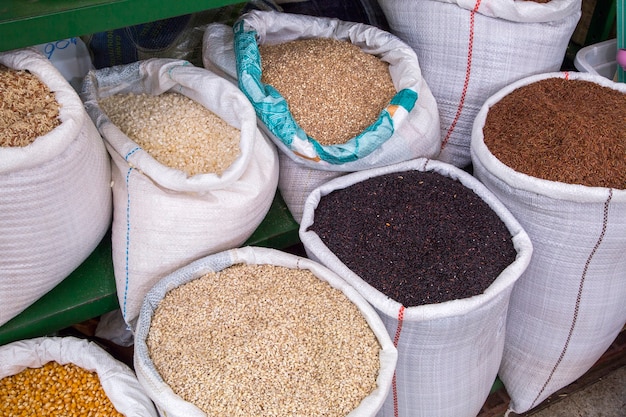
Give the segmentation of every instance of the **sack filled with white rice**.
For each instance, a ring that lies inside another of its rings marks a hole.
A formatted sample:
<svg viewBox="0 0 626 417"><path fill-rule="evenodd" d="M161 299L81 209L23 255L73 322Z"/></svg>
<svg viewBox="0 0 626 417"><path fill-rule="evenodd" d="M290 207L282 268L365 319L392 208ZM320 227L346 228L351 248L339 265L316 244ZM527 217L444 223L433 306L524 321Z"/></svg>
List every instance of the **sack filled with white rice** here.
<svg viewBox="0 0 626 417"><path fill-rule="evenodd" d="M159 281L147 294L137 324L134 363L138 379L161 413L173 417L201 417L209 415L225 415L236 417L259 415L292 416L296 415L374 417L385 400L392 382L397 358L397 352L379 317L371 306L349 285L330 270L311 260L269 248L245 247L213 254L182 267Z"/></svg>
<svg viewBox="0 0 626 417"><path fill-rule="evenodd" d="M278 162L276 149L263 135L257 127L254 110L244 95L231 83L203 68L193 66L186 61L155 58L130 64L91 71L84 80L82 95L86 108L104 138L113 162L112 169L114 208L112 235L113 262L119 302L124 319L131 327L146 293L160 278L185 264L202 256L241 245L257 228L269 210L276 190L278 175Z"/></svg>

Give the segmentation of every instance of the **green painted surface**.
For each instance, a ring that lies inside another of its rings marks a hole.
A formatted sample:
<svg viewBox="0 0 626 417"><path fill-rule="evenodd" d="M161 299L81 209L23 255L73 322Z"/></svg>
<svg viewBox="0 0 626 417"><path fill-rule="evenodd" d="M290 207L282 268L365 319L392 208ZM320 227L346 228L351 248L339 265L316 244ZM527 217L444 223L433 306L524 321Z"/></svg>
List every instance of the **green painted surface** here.
<svg viewBox="0 0 626 417"><path fill-rule="evenodd" d="M0 345L16 340L46 335L75 323L86 320L117 308L117 300L111 253L110 236L107 234L95 250L77 269L54 288L17 316L0 327Z"/></svg>
<svg viewBox="0 0 626 417"><path fill-rule="evenodd" d="M1 0L0 5L0 52L98 32L151 22L233 4L241 3L241 1L225 0L191 0L177 1L127 0Z"/></svg>

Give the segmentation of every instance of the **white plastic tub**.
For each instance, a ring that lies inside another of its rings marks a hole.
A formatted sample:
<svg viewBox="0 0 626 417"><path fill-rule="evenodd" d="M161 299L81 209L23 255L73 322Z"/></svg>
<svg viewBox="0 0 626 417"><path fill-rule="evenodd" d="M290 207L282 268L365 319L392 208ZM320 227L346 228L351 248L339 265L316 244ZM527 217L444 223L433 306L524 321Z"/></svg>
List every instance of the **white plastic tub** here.
<svg viewBox="0 0 626 417"><path fill-rule="evenodd" d="M574 64L578 71L601 75L606 78L613 80L615 76L617 68L616 56L617 54L617 39L613 39L587 46L578 51L575 57Z"/></svg>

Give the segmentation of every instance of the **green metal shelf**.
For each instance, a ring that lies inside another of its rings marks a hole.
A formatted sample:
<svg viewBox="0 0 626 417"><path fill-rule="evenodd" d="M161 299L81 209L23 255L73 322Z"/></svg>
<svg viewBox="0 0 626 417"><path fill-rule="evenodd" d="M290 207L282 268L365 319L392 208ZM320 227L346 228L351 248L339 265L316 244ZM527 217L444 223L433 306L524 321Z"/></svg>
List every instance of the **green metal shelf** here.
<svg viewBox="0 0 626 417"><path fill-rule="evenodd" d="M116 291L112 257L111 237L108 233L91 255L71 274L55 287L17 316L0 327L0 345L23 339L48 335L77 323L102 315L119 307ZM268 213L263 221L244 245L270 247L278 249L284 249L299 243L298 225L287 208L281 195L277 192Z"/></svg>
<svg viewBox="0 0 626 417"><path fill-rule="evenodd" d="M242 0L195 0L173 1L133 0L3 0L0 4L0 51L6 51L53 41L141 24L239 3Z"/></svg>

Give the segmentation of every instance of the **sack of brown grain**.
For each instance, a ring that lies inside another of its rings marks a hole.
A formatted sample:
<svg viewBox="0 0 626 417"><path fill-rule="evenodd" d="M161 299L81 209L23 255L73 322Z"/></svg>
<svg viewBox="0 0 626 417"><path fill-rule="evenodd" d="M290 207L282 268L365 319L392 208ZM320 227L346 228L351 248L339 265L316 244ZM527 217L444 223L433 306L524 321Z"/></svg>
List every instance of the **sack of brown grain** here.
<svg viewBox="0 0 626 417"><path fill-rule="evenodd" d="M80 99L72 87L46 57L33 48L0 53L1 110L0 160L0 280L0 326L17 315L60 282L81 264L97 246L111 225L110 161L101 137L85 110Z"/></svg>
<svg viewBox="0 0 626 417"><path fill-rule="evenodd" d="M529 75L560 70L569 41L581 16L581 0L520 1L510 0L425 0L421 1L405 0L380 0L380 4L391 27L391 31L410 45L417 53L424 77L436 98L441 118L441 130L442 144L439 159L459 167L470 165L470 140L473 121L483 102L502 87Z"/></svg>
<svg viewBox="0 0 626 417"><path fill-rule="evenodd" d="M278 175L277 149L258 130L254 111L243 94L230 83L203 68L196 67L185 61L155 58L131 64L91 71L85 79L82 97L88 112L101 132L113 161L112 170L114 210L112 233L113 260L119 301L125 321L132 326L147 290L162 277L183 265L202 256L241 245L255 230L267 214L275 194Z"/></svg>
<svg viewBox="0 0 626 417"><path fill-rule="evenodd" d="M16 341L0 347L0 393L2 394L1 415L20 415L25 408L32 415L61 415L69 417L89 415L106 415L112 417L157 417L158 414L151 400L140 385L134 372L125 364L112 356L100 346L88 340L71 337L42 337L31 339Z"/></svg>
<svg viewBox="0 0 626 417"><path fill-rule="evenodd" d="M252 11L242 16L232 29L219 24L207 26L204 39L203 61L206 68L217 70L235 80L254 106L261 126L277 146L281 155L279 189L296 221L300 221L305 200L310 191L322 183L346 173L421 157L434 157L440 148L439 117L434 97L422 76L417 57L411 48L395 36L374 26L326 18L268 11Z"/></svg>
<svg viewBox="0 0 626 417"><path fill-rule="evenodd" d="M613 82L597 75L571 72L534 75L511 84L487 99L477 116L472 135L471 152L475 176L495 194L520 222L532 240L535 249L529 266L517 283L511 297L504 354L499 374L511 399L509 410L521 414L535 407L555 392L573 382L589 370L615 340L626 321L626 162L623 145L626 140L626 118L617 116L626 112L626 84ZM524 114L515 114L515 109L524 109Z"/></svg>
<svg viewBox="0 0 626 417"><path fill-rule="evenodd" d="M225 415L236 417L259 415L287 416L308 415L374 417L383 403L392 384L397 356L397 352L379 317L371 306L350 286L330 270L311 260L269 248L244 247L207 256L176 270L157 283L146 295L137 324L134 361L138 379L161 413L173 417L200 417L208 415Z"/></svg>

